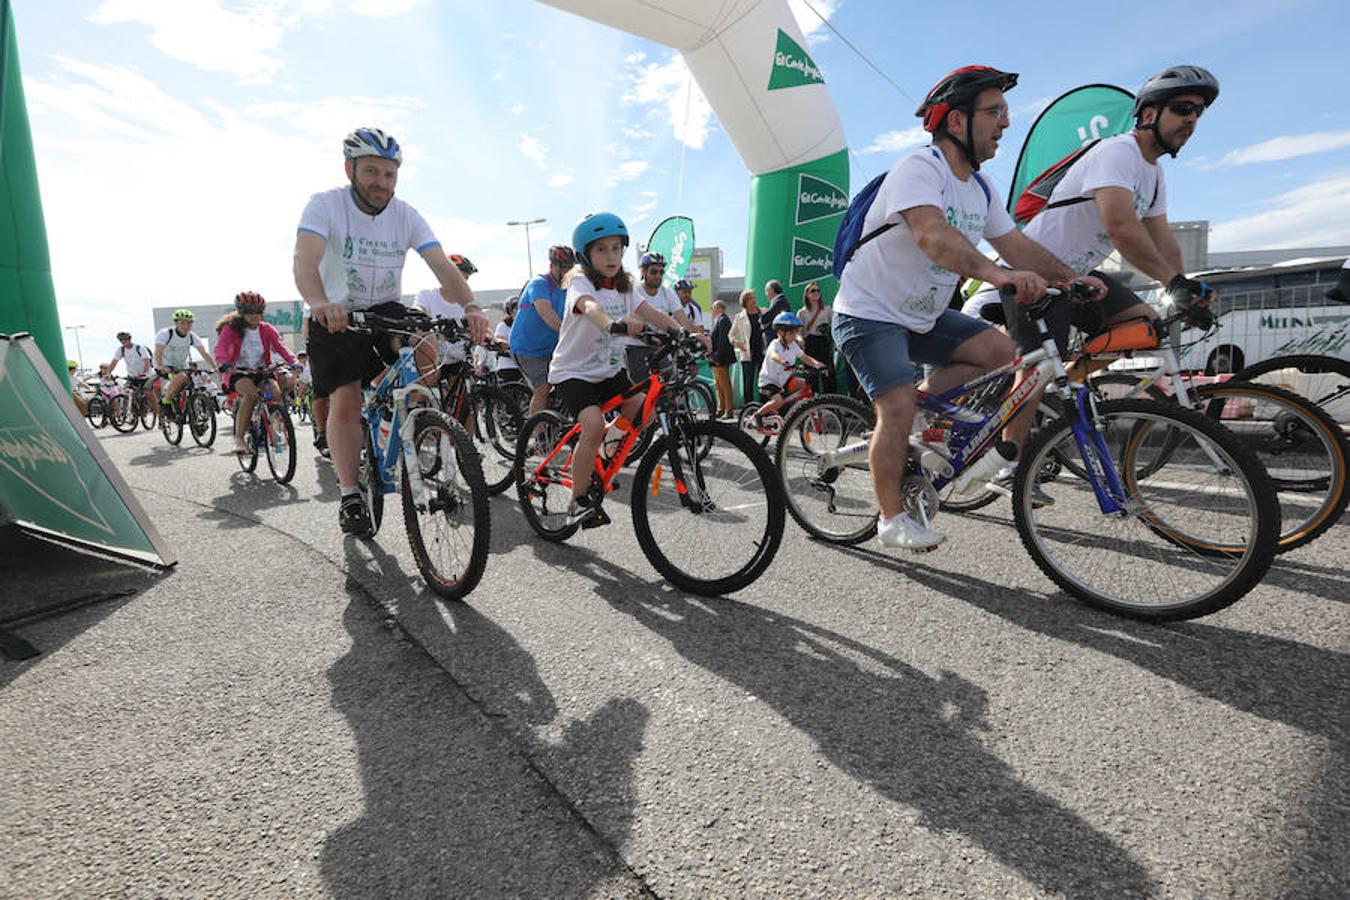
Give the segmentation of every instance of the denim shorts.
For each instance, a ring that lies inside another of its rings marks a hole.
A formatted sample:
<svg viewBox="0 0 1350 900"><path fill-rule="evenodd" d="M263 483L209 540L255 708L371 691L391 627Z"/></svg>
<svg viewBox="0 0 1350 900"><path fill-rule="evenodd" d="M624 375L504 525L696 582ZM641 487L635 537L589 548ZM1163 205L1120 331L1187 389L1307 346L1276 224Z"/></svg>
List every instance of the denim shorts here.
<svg viewBox="0 0 1350 900"><path fill-rule="evenodd" d="M548 374L550 362L552 357L530 356L512 353L511 357L529 385L533 389L537 389L548 382Z"/></svg>
<svg viewBox="0 0 1350 900"><path fill-rule="evenodd" d="M873 399L897 386L915 384L914 363L942 366L949 363L960 345L991 327L988 323L949 309L943 312L929 333L916 333L898 324L835 313L832 324L834 339L867 395Z"/></svg>

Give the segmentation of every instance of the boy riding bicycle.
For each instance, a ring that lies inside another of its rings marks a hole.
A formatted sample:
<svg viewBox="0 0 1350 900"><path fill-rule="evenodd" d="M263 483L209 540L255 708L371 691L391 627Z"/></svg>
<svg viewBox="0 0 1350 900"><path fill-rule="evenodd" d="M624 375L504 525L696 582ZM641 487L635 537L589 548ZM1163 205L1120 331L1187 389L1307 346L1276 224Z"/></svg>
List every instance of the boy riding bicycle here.
<svg viewBox="0 0 1350 900"><path fill-rule="evenodd" d="M777 336L769 344L759 376L759 397L762 404L757 412L749 417L751 427L759 428L766 417L776 414L787 402L792 392L789 370L800 361L816 369L825 369L823 363L806 354L798 340L803 324L799 317L791 312L781 312L773 319L773 327Z"/></svg>

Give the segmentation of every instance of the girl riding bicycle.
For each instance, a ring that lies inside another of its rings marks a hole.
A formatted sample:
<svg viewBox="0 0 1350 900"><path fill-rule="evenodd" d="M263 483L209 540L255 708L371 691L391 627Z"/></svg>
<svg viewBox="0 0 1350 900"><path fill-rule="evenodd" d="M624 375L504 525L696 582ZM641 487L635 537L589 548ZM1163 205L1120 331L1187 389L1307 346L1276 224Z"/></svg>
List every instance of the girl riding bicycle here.
<svg viewBox="0 0 1350 900"><path fill-rule="evenodd" d="M226 392L237 392L240 402L235 414L234 454L246 455L251 452L244 442L259 389L257 370L266 369L273 365L273 353L277 354L289 364L297 365L296 357L283 344L277 331L263 320L266 302L260 294L246 290L235 297L235 311L221 318L216 327L218 337L214 349L215 358L224 376ZM273 397L280 397L291 388L291 379L279 371L271 387Z"/></svg>
<svg viewBox="0 0 1350 900"><path fill-rule="evenodd" d="M574 229L572 241L579 265L563 279L567 297L558 343L549 368L548 379L583 428L573 457L576 461L568 517L569 524L579 522L585 527L597 527L609 521L601 508L602 492L590 492L595 460L606 426L600 407L604 402L632 386L625 368L625 347L635 344L644 322L665 330L680 328L676 322L635 294L633 278L622 266L622 256L629 242L627 227L618 216L607 212L587 215ZM630 423L640 412L646 394L638 393L624 401L620 416Z"/></svg>
<svg viewBox="0 0 1350 900"><path fill-rule="evenodd" d="M778 313L772 322L777 337L769 344L759 376L759 396L762 404L758 412L750 416L750 425L758 428L764 417L772 415L779 411L795 388L791 383L788 370L800 360L815 368L824 368L824 364L806 354L798 340L803 324L800 318L792 312Z"/></svg>

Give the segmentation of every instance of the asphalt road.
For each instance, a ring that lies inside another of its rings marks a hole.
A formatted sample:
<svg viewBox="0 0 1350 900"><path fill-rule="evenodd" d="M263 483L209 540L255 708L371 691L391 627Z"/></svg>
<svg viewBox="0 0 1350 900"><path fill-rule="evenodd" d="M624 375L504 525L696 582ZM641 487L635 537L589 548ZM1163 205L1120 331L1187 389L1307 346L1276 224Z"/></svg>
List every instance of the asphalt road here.
<svg viewBox="0 0 1350 900"><path fill-rule="evenodd" d="M1201 620L1163 627L1110 618L1064 597L1029 561L1002 501L975 516L941 519L949 543L930 555L813 544L791 521L773 568L755 584L729 598L704 599L670 590L641 555L623 502L610 504L615 523L553 546L534 539L510 495L492 502L492 552L483 582L465 603L445 604L421 588L395 505L373 543L340 535L332 470L305 446L292 486L241 473L227 452L169 447L156 432L100 439L184 562L168 576L141 579L141 594L22 630L48 652L30 663L0 662L0 826L14 850L0 856L0 894L230 894L511 896L1338 897L1350 896L1350 542L1345 521L1317 542L1281 558L1263 584L1234 607ZM127 576L67 563L25 575L39 585L123 583Z"/></svg>

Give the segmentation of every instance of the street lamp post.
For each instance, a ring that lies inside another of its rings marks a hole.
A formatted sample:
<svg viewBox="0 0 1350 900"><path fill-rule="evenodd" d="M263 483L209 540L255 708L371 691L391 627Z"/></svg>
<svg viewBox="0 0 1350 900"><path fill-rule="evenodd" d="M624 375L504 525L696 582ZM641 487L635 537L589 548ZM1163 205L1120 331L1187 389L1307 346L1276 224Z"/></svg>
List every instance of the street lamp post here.
<svg viewBox="0 0 1350 900"><path fill-rule="evenodd" d="M84 370L81 345L79 335L79 331L85 328L84 324L77 325L65 326L66 330L74 332L74 336L77 344L77 357L81 371Z"/></svg>
<svg viewBox="0 0 1350 900"><path fill-rule="evenodd" d="M524 226L526 235L527 249L527 279L532 278L534 274L532 262L532 256L530 242L529 229L531 225L543 223L547 221L545 218L534 218L536 219L518 221L516 220L508 221L506 226Z"/></svg>

